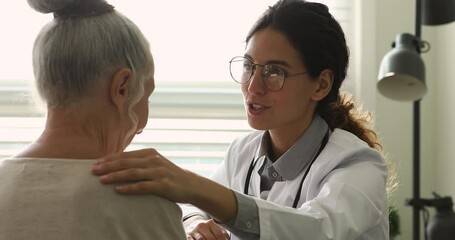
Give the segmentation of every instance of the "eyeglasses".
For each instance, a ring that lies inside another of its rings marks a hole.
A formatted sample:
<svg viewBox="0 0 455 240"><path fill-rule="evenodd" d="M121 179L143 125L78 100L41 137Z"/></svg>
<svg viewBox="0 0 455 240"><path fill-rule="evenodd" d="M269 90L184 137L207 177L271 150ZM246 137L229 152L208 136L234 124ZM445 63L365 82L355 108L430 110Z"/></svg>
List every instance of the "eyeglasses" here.
<svg viewBox="0 0 455 240"><path fill-rule="evenodd" d="M231 59L230 64L230 73L233 80L241 84L249 82L254 73L257 66L262 67L261 75L264 85L270 90L275 91L279 91L284 87L285 79L291 77L307 73L306 71L290 75L286 74L284 70L274 65L269 64L263 65L257 64L245 57L241 56L238 56Z"/></svg>

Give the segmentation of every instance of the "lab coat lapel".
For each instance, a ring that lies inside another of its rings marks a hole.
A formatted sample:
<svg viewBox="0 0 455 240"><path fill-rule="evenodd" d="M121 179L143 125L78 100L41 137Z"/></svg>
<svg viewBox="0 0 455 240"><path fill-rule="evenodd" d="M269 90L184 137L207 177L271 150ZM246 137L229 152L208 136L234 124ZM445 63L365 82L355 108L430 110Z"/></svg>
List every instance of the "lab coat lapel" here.
<svg viewBox="0 0 455 240"><path fill-rule="evenodd" d="M297 177L297 178L291 181L289 181L275 182L270 191L267 198L267 201L273 202L284 206L292 207L296 193L299 187L299 179L301 179Z"/></svg>
<svg viewBox="0 0 455 240"><path fill-rule="evenodd" d="M264 164L265 158L264 156L258 158L253 171L252 174L250 186L249 192L250 191L252 192L248 195L251 195L256 197L260 197L260 182L261 178L259 172L260 169L263 164Z"/></svg>

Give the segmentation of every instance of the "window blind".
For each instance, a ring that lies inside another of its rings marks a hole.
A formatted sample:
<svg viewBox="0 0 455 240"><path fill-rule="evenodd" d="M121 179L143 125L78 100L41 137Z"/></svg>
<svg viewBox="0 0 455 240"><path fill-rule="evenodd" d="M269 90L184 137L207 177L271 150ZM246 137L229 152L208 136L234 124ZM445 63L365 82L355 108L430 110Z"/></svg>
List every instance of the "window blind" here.
<svg viewBox="0 0 455 240"><path fill-rule="evenodd" d="M206 56L206 52L214 51L209 47L194 49L187 45L183 48L191 48L189 52L175 51L172 41L167 44L151 41L152 51L156 60L156 88L150 99L150 118L143 134L137 135L127 150L134 150L144 148L156 148L165 156L180 166L208 177L222 160L229 145L235 138L252 131L246 120L239 85L230 80L228 70L228 58L242 53L246 31L265 8L264 1L253 1L234 0L221 2L223 6L231 5L230 10L244 6L237 16L228 16L215 11L207 16L220 23L234 29L230 32L223 35L224 28L211 29L209 25L201 24L197 26L180 27L199 29L193 41L204 43L204 39L213 39L213 35L221 34L227 42L215 42L216 49L224 49L224 52L220 50L221 60L213 60L217 54ZM33 77L17 70L0 76L0 158L11 156L18 152L39 136L45 123L44 114L36 109L30 86L26 84ZM330 6L331 11L340 22L345 31L351 49L354 48L352 13L354 0L339 0L335 1L322 1ZM146 22L155 22L148 19L150 9L145 10L137 5L126 9L126 3L124 3L124 13L128 16L136 16L133 20L144 29L149 39L156 39L156 35L165 35L171 30L161 27L150 27ZM197 15L198 8L205 15L207 1L192 1L191 16ZM27 43L30 52L32 42L42 25L36 25L33 33L26 36L31 39ZM11 36L15 30L1 25L0 31L2 36ZM23 11L13 11L16 18L18 14L33 14L26 4L22 4ZM350 75L349 84L345 85L346 91L355 92L355 82ZM16 64L28 64L15 69L31 68L31 60ZM174 20L183 25L186 16ZM172 79L175 72L183 72L183 75L174 75L180 80ZM232 42L236 42L241 48L228 46ZM0 20L0 24L10 21L3 16ZM29 59L31 55L23 53L22 59ZM2 37L0 46L8 45ZM246 20L236 19L243 16L250 17ZM192 56L183 62L183 56ZM352 57L350 72L354 71L352 61ZM8 54L14 55L20 53L16 51ZM166 61L158 61L168 56ZM42 20L43 24L50 19ZM269 1L271 5L276 1ZM2 68L2 72L9 70ZM255 4L264 7L255 7ZM250 13L253 8L256 12ZM240 30L236 33L237 26ZM122 3L118 1L120 8ZM174 26L172 22L169 27Z"/></svg>

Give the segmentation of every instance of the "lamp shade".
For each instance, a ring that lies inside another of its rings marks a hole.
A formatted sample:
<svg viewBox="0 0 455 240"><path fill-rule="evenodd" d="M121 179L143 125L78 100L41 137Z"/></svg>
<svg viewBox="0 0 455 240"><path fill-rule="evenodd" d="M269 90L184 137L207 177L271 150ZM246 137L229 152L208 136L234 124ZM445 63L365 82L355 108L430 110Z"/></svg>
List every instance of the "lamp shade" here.
<svg viewBox="0 0 455 240"><path fill-rule="evenodd" d="M419 53L420 47L420 40L413 35L406 33L397 35L393 49L385 55L381 63L378 78L377 86L380 93L386 97L394 100L403 101L415 101L422 98L425 94L427 90L425 83L425 65Z"/></svg>
<svg viewBox="0 0 455 240"><path fill-rule="evenodd" d="M422 24L427 25L437 25L449 23L455 21L455 0L422 0L422 9L421 7L422 15Z"/></svg>

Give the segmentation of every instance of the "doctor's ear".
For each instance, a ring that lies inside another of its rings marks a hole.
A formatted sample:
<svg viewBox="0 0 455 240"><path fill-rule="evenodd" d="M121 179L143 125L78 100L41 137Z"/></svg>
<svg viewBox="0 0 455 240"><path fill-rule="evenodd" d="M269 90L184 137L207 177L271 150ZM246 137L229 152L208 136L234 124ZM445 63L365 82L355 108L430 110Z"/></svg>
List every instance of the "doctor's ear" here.
<svg viewBox="0 0 455 240"><path fill-rule="evenodd" d="M329 69L324 69L317 78L316 83L317 81L317 85L315 91L314 91L312 96L312 100L316 101L320 101L321 100L329 94L333 84L334 78L333 72Z"/></svg>
<svg viewBox="0 0 455 240"><path fill-rule="evenodd" d="M110 91L110 97L112 102L116 107L118 110L122 112L127 101L130 93L129 90L129 86L131 83L133 74L130 68L122 68L116 72L111 82Z"/></svg>

